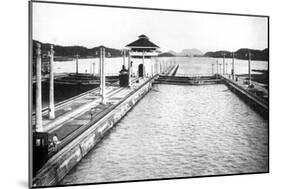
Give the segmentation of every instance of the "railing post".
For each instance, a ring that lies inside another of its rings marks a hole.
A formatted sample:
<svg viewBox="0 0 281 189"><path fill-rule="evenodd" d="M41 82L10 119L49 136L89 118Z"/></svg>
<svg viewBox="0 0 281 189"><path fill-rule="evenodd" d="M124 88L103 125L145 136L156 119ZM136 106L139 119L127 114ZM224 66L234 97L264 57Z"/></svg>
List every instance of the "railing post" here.
<svg viewBox="0 0 281 189"><path fill-rule="evenodd" d="M54 54L53 45L51 45L50 48L50 71L49 76L50 74L49 78L50 82L49 91L49 119L55 119L55 115L54 98L54 77L53 68Z"/></svg>
<svg viewBox="0 0 281 189"><path fill-rule="evenodd" d="M43 131L42 122L42 102L41 79L41 47L40 43L37 43L36 60L36 129L35 127L36 132L41 132Z"/></svg>

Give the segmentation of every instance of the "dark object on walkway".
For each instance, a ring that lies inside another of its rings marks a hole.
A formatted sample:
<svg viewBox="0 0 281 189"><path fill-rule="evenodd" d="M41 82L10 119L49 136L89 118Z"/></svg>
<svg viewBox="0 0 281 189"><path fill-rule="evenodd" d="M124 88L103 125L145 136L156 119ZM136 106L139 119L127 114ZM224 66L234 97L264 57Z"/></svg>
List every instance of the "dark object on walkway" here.
<svg viewBox="0 0 281 189"><path fill-rule="evenodd" d="M122 69L119 74L119 81L120 87L128 87L129 83L129 73L127 69L126 70L124 65L123 64Z"/></svg>
<svg viewBox="0 0 281 189"><path fill-rule="evenodd" d="M139 64L138 69L138 73L139 77L144 77L144 65L143 64Z"/></svg>
<svg viewBox="0 0 281 189"><path fill-rule="evenodd" d="M34 133L33 134L33 175L35 175L38 170L45 164L48 159L48 133L40 132L36 132Z"/></svg>

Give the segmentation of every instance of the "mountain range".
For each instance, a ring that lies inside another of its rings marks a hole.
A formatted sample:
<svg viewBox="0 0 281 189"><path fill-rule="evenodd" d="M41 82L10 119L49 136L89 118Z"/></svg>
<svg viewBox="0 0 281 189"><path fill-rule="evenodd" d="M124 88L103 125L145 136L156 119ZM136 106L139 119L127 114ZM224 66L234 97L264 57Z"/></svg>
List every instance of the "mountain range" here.
<svg viewBox="0 0 281 189"><path fill-rule="evenodd" d="M269 52L268 48L267 48L263 50L259 50L244 48L242 48L234 52L234 54L235 58L242 59L247 59L249 58L248 53L251 52L251 59L254 60L269 60ZM226 51L216 51L214 52L208 52L204 54L204 57L207 57L222 58L224 54L225 56L225 58L232 58L232 52Z"/></svg>
<svg viewBox="0 0 281 189"><path fill-rule="evenodd" d="M122 56L122 51L118 49L110 48L103 46L99 46L91 48L87 48L82 46L66 46L54 45L55 57L60 57L75 58L73 57L77 54L79 54L80 59L81 58L98 57L99 55L100 48L103 47L105 48L107 58L108 57L118 57ZM33 56L35 56L36 47L36 43L40 43L41 47L42 54L47 54L50 49L50 44L48 43L44 43L34 40L33 41Z"/></svg>
<svg viewBox="0 0 281 189"><path fill-rule="evenodd" d="M91 48L87 48L82 46L66 46L54 45L55 56L55 60L59 61L59 59L64 60L68 58L73 58L78 53L80 58L84 58L97 57L99 56L100 47L104 47L106 52L106 57L122 57L122 50L118 49L111 48L103 46L99 46ZM190 49L184 49L180 52L176 52L171 50L167 52L161 53L160 52L159 57L205 57L222 58L224 53L226 58L232 58L232 52L228 51L220 50L221 51L208 52L204 54L199 50L195 48ZM251 59L256 60L268 60L269 56L269 52L267 48L263 50L259 50L244 48L235 51L235 58L242 59L248 59L248 52L251 51ZM33 57L35 59L36 43L41 43L41 48L42 54L47 54L50 49L50 43L44 43L34 40L33 41Z"/></svg>
<svg viewBox="0 0 281 189"><path fill-rule="evenodd" d="M199 50L195 48L191 48L193 49L183 49L182 51L178 53L174 51L171 50L167 52L167 53L171 54L175 56L184 57L200 56L201 56L204 54Z"/></svg>

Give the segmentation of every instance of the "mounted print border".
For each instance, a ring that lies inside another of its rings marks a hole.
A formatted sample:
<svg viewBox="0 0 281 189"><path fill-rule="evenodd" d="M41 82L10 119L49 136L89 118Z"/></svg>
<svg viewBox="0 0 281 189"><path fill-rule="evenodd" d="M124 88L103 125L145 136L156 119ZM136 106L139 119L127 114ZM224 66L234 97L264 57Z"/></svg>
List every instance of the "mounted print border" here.
<svg viewBox="0 0 281 189"><path fill-rule="evenodd" d="M29 168L29 184L31 188L161 180L265 173L269 173L269 16L152 8L42 1L29 1Z"/></svg>

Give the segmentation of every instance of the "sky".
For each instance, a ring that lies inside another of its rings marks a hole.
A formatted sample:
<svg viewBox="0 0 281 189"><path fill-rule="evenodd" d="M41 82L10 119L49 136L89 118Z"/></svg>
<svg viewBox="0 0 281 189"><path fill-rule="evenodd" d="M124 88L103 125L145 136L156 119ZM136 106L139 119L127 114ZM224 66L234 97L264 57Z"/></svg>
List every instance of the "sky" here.
<svg viewBox="0 0 281 189"><path fill-rule="evenodd" d="M159 46L161 51L164 52L171 50L178 52L184 49L196 48L204 52L222 50L235 51L241 48L263 49L268 47L268 37L267 18L263 17L235 16L225 15L164 11L148 10L102 7L39 3L33 2L33 39L43 42L66 46L75 45L84 46L90 48L102 45L113 48L122 49L128 44L136 40L140 34L145 34L153 42Z"/></svg>

